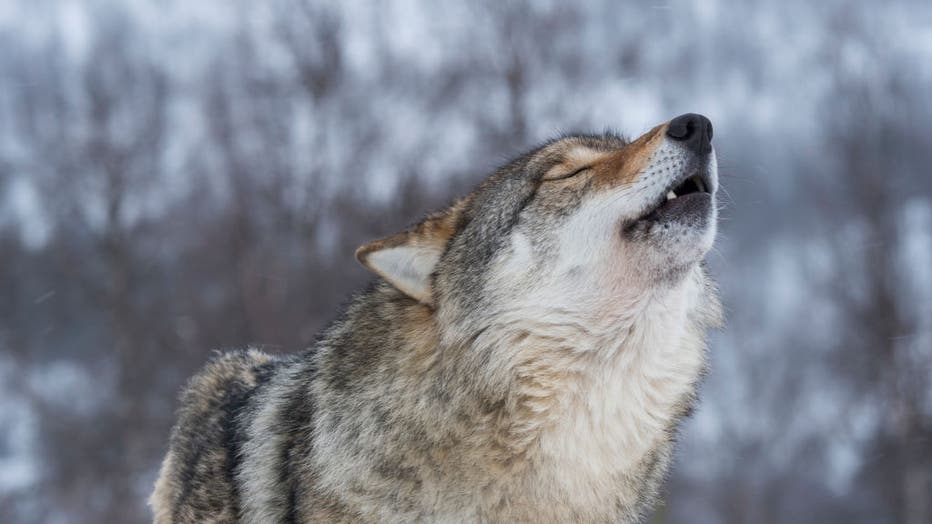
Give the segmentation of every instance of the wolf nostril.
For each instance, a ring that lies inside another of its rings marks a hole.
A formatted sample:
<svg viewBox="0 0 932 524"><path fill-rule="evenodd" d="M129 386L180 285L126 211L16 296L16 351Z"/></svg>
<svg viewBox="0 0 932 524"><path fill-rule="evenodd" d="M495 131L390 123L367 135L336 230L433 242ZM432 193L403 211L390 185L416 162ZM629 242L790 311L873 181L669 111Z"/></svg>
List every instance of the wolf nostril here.
<svg viewBox="0 0 932 524"><path fill-rule="evenodd" d="M688 113L677 117L669 122L666 133L668 137L678 141L682 141L686 147L695 153L700 154L708 154L711 150L711 141L713 133L712 125L708 118L702 115L692 113Z"/></svg>

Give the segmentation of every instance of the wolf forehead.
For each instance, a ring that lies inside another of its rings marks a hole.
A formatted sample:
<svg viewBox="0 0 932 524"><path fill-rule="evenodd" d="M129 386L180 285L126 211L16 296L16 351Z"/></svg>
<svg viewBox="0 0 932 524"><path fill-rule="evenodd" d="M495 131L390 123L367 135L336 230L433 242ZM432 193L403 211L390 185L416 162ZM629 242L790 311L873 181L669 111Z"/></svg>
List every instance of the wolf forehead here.
<svg viewBox="0 0 932 524"><path fill-rule="evenodd" d="M612 132L607 132L602 134L579 133L565 134L549 140L530 150L523 158L527 162L524 166L528 171L543 176L547 171L556 167L573 167L580 165L595 163L609 153L616 152L629 145L633 142L622 135Z"/></svg>
<svg viewBox="0 0 932 524"><path fill-rule="evenodd" d="M546 179L560 178L581 168L593 168L605 163L611 158L624 152L633 142L621 135L611 132L600 134L567 134L548 140L515 159L501 168L487 179L486 183L480 186L478 193L485 189L492 189L496 181L511 174L527 177L530 182L540 182Z"/></svg>
<svg viewBox="0 0 932 524"><path fill-rule="evenodd" d="M514 226L519 214L535 197L543 182L564 178L584 169L594 171L593 183L597 186L617 186L631 181L656 143L661 125L633 142L617 133L608 132L601 134L568 134L550 140L507 163L484 180L474 191L462 198L449 208L433 216L448 216L453 219L445 223L446 233L451 236L468 229L473 241L486 239L492 234L509 230ZM559 199L570 208L569 199ZM481 227L474 223L478 217L483 223ZM567 197L573 191L565 191Z"/></svg>
<svg viewBox="0 0 932 524"><path fill-rule="evenodd" d="M503 211L520 211L534 195L537 188L543 181L564 177L582 169L609 169L620 166L626 157L634 157L637 153L629 148L633 142L619 134L607 132L603 134L566 134L550 140L534 148L501 167L481 183L478 188L458 201L451 209L459 214L459 221L450 225L460 229L477 216L496 216L496 213L488 213L493 207Z"/></svg>

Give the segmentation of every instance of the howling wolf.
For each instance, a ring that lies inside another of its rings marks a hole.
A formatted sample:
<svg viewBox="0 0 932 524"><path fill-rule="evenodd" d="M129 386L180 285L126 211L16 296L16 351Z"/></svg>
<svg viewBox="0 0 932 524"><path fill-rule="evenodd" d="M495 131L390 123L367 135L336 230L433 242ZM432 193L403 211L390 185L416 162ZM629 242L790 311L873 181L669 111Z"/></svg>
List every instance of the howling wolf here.
<svg viewBox="0 0 932 524"><path fill-rule="evenodd" d="M697 383L706 369L705 331L721 324L720 304L702 262L716 235L717 168L709 119L688 113L656 127L632 142L612 134L567 136L550 141L498 169L473 192L400 233L362 246L355 257L378 276L310 350L290 357L273 357L254 350L219 355L188 383L151 501L156 522L268 523L325 522L635 522L650 507L670 461L677 425L695 403Z"/></svg>

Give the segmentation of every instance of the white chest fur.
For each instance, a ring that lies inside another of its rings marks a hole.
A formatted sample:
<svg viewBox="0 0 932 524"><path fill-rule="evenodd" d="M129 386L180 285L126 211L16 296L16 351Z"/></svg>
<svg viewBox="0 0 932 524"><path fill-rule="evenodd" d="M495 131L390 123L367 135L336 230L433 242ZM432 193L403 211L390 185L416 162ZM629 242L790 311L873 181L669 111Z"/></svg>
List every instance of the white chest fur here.
<svg viewBox="0 0 932 524"><path fill-rule="evenodd" d="M582 507L594 507L620 497L623 504L633 504L637 496L636 489L627 494L618 482L631 480L630 475L658 445L666 444L671 423L691 395L704 365L704 344L700 333L691 326L687 317L697 293L686 282L687 290L645 303L614 340L603 340L597 354L578 375L580 381L566 391L568 397L559 404L561 411L554 424L541 433L538 462L535 468L537 485L558 492L546 495L548 499L570 500Z"/></svg>

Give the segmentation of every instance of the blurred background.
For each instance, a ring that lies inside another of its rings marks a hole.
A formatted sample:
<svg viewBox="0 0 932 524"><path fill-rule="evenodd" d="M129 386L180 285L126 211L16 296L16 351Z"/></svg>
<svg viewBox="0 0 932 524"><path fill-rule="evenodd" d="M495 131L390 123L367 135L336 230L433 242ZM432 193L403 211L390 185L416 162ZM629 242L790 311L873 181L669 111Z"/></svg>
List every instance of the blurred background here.
<svg viewBox="0 0 932 524"><path fill-rule="evenodd" d="M701 112L712 118L723 183L721 237L708 262L721 285L729 327L713 337L712 370L703 387L701 408L683 429L678 459L653 523L783 522L932 523L932 3L924 0L643 1L540 2L209 0L4 0L0 5L0 515L5 523L130 523L150 520L145 503L166 445L179 388L213 350L255 345L276 353L307 347L352 291L371 278L351 257L356 246L402 227L468 189L507 158L562 131L613 129L632 136L683 112Z"/></svg>

